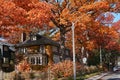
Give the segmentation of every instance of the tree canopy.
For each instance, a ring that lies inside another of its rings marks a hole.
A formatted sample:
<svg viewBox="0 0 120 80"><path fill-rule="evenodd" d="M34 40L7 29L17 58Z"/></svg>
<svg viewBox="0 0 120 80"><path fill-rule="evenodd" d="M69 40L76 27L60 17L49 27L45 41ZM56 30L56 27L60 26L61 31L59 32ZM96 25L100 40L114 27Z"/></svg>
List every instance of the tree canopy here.
<svg viewBox="0 0 120 80"><path fill-rule="evenodd" d="M87 51L91 51L94 49L98 49L100 45L104 48L108 48L113 49L115 48L110 48L112 43L118 44L118 48L119 46L119 29L119 21L113 24L114 16L111 12L115 13L120 11L120 5L119 7L120 2L117 0L91 0L62 0L64 1L60 2L57 0L40 0L42 1L36 0L23 0L25 1L19 0L0 0L0 32L1 36L4 36L9 38L7 39L14 41L12 42L17 42L19 41L20 33L33 31L34 28L41 29L45 29L46 26L51 29L51 28L55 27L59 28L60 31L56 33L54 38L59 39L60 43L61 43L61 47L63 47L67 46L71 48L72 46L71 41L71 29L72 23L74 23L75 29L75 37L76 49L77 53L81 52L82 46Z"/></svg>

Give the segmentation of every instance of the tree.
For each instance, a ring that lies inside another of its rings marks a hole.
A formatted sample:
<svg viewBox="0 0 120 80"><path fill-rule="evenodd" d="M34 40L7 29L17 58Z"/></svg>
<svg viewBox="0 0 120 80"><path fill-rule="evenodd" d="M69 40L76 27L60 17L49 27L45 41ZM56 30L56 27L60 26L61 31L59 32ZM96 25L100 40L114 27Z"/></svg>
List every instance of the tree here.
<svg viewBox="0 0 120 80"><path fill-rule="evenodd" d="M97 1L91 0L90 1L86 0L82 1L84 0L75 1L77 0L65 0L61 3L57 2L51 3L55 6L52 10L54 17L51 19L56 26L57 27L60 29L60 36L61 50L64 51L65 44L71 48L72 47L71 40L71 26L73 21L75 24L75 37L76 49L77 53L84 54L89 52L87 51L91 51L94 49L100 49L100 46L102 46L102 48L106 48L104 47L111 41L118 40L118 32L112 28L109 28L109 27L110 26L105 24L111 24L114 18L114 16L110 13L107 11L116 11L115 8L117 7L113 7L113 4L118 4L118 1L112 0ZM63 51L62 54L64 53ZM105 26L109 26L107 27ZM109 13L106 13L107 12Z"/></svg>
<svg viewBox="0 0 120 80"><path fill-rule="evenodd" d="M7 36L13 36L17 38L18 36L19 35L14 35L15 33L19 33L19 34L23 32L25 32L29 33L34 27L38 29L40 29L44 28L44 24L46 24L47 25L52 15L50 12L51 8L51 6L45 2L40 2L37 0L23 0L25 1L17 0L10 0L4 1L6 0L0 0L0 5L1 3L0 8L1 8L0 11L0 18L1 16L0 23L0 27L1 25L0 29L1 35L7 37L5 36L9 37ZM14 37L10 37L12 41L15 42L16 41L13 41L15 39L12 39ZM18 39L16 39L18 43L19 42ZM6 6L7 4L7 8Z"/></svg>
<svg viewBox="0 0 120 80"><path fill-rule="evenodd" d="M83 2L78 1L77 3L75 0L64 0L62 3L56 2L53 3L54 7L53 6L52 11L54 15L55 16L51 19L56 26L57 27L60 29L60 37L61 51L63 51L62 54L64 54L65 43L66 39L66 33L70 31L71 29L72 22L76 22L74 21L78 22L77 24L84 26L86 25L83 25L90 21L90 16L94 14L88 14L86 13L91 11L89 10L92 9L96 8L96 6L91 7L93 8L89 8L93 5L94 5L93 2L89 1L91 2L84 1L86 2L83 1ZM102 4L104 5L99 8L102 9L104 8L105 11L106 6L108 9L107 3L102 3L101 1L99 5L99 2L95 5L100 6ZM81 17L83 20L83 17L85 17L83 21L82 19L81 21ZM86 7L86 12L82 10L85 10L84 7L85 9ZM82 5L78 5L78 3L80 4ZM86 5L91 4L88 6ZM78 27L77 29L79 30ZM96 13L95 11L94 13Z"/></svg>

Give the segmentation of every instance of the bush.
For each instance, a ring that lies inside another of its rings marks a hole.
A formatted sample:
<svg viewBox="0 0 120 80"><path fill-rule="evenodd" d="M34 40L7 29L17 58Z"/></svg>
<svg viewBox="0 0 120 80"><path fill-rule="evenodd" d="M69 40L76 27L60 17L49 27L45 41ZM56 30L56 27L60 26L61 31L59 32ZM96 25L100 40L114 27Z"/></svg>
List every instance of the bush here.
<svg viewBox="0 0 120 80"><path fill-rule="evenodd" d="M52 64L54 65L50 66L50 69L53 75L58 78L72 76L73 74L73 62L69 60L65 60L65 61L57 63L58 64ZM75 65L78 66L76 68L77 70L80 69L80 65L79 64Z"/></svg>
<svg viewBox="0 0 120 80"><path fill-rule="evenodd" d="M16 67L19 72L27 72L31 70L30 64L28 63L26 59L22 61L21 61Z"/></svg>
<svg viewBox="0 0 120 80"><path fill-rule="evenodd" d="M39 65L31 65L31 69L34 70L41 70L45 68L45 66Z"/></svg>

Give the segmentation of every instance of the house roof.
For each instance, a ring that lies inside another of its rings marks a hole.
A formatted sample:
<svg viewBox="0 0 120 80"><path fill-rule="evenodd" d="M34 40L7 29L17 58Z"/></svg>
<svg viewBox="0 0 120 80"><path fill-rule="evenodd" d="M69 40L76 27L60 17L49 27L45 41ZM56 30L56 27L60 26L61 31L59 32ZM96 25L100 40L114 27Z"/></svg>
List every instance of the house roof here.
<svg viewBox="0 0 120 80"><path fill-rule="evenodd" d="M8 46L11 51L15 51L14 45L7 42L0 41L0 45L4 46L2 45L4 45Z"/></svg>
<svg viewBox="0 0 120 80"><path fill-rule="evenodd" d="M16 47L26 47L33 46L46 45L50 45L59 47L60 45L60 44L44 36L42 36L38 34L34 35L38 38L35 40L33 40L29 39L23 42L16 45Z"/></svg>
<svg viewBox="0 0 120 80"><path fill-rule="evenodd" d="M12 46L14 45L7 42L0 41L0 45L3 45Z"/></svg>

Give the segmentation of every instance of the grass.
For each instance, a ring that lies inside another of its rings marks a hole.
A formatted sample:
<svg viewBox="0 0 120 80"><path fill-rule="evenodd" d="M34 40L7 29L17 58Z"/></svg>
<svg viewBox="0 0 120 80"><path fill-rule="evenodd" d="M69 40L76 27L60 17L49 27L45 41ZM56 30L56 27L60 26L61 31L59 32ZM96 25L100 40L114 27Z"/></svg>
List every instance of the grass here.
<svg viewBox="0 0 120 80"><path fill-rule="evenodd" d="M101 73L99 72L93 72L95 73L85 74L81 74L77 75L76 80L83 80L91 77L97 75ZM60 79L61 80L73 80L73 75L72 77L64 78ZM59 80L59 79L55 79L58 80Z"/></svg>
<svg viewBox="0 0 120 80"><path fill-rule="evenodd" d="M83 77L86 79L96 75L100 74L102 72L94 72L96 73L87 74Z"/></svg>

